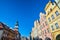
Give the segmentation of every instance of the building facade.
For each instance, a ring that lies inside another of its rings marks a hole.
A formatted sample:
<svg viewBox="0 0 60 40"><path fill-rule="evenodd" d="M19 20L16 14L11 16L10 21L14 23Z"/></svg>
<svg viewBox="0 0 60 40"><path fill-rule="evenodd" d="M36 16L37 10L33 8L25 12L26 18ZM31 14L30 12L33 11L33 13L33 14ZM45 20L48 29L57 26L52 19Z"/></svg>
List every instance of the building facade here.
<svg viewBox="0 0 60 40"><path fill-rule="evenodd" d="M45 14L41 12L40 15L40 28L42 32L42 35L41 33L43 40L52 40L51 32L50 31L48 25L46 18L46 15Z"/></svg>
<svg viewBox="0 0 60 40"><path fill-rule="evenodd" d="M60 10L58 6L53 2L53 3L50 1L49 1L45 8L46 16L47 21L49 26L49 28L52 34L52 38L54 39L51 40L60 40Z"/></svg>
<svg viewBox="0 0 60 40"><path fill-rule="evenodd" d="M14 31L16 35L15 39L17 40L21 40L21 35L18 30L19 30L19 24L17 20L14 28Z"/></svg>
<svg viewBox="0 0 60 40"><path fill-rule="evenodd" d="M20 40L20 33L15 31L10 28L5 24L1 22L0 23L0 33L1 31L0 36L0 40Z"/></svg>
<svg viewBox="0 0 60 40"><path fill-rule="evenodd" d="M38 20L34 21L34 28L33 26L31 34L32 40L37 40L38 38Z"/></svg>
<svg viewBox="0 0 60 40"><path fill-rule="evenodd" d="M0 31L2 32L2 34L0 34L1 35L1 40L15 40L15 36L16 36L15 32L12 30L8 26L0 22L0 27L2 27L2 29L0 28L1 30ZM3 30L1 31L1 30ZM3 32L2 31L3 31Z"/></svg>
<svg viewBox="0 0 60 40"><path fill-rule="evenodd" d="M42 35L41 26L41 24L39 20L37 24L38 28L37 26L38 32L37 30L39 40L42 40L43 39Z"/></svg>

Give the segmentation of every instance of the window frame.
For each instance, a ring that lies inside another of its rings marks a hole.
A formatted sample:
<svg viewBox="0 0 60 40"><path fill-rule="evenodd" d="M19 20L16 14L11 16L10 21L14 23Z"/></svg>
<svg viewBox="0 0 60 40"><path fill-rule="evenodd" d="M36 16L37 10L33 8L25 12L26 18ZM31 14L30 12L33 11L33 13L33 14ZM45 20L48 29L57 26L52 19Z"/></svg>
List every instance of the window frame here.
<svg viewBox="0 0 60 40"><path fill-rule="evenodd" d="M49 22L51 22L50 16L48 19Z"/></svg>
<svg viewBox="0 0 60 40"><path fill-rule="evenodd" d="M58 23L55 23L56 29L60 28L59 27Z"/></svg>
<svg viewBox="0 0 60 40"><path fill-rule="evenodd" d="M59 16L59 12L57 11L55 12L56 16Z"/></svg>
<svg viewBox="0 0 60 40"><path fill-rule="evenodd" d="M54 17L55 19L54 15L51 15L53 21Z"/></svg>
<svg viewBox="0 0 60 40"><path fill-rule="evenodd" d="M51 27L53 31L54 29L53 25L52 24Z"/></svg>

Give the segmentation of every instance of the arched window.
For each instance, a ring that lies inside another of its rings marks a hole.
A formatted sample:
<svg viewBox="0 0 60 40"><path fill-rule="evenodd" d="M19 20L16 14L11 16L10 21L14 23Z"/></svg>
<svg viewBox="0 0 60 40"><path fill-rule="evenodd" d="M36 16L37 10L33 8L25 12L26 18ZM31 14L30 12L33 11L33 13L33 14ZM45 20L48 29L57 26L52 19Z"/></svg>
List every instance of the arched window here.
<svg viewBox="0 0 60 40"><path fill-rule="evenodd" d="M52 40L48 37L46 37L45 40Z"/></svg>
<svg viewBox="0 0 60 40"><path fill-rule="evenodd" d="M56 40L60 40L60 34L56 36Z"/></svg>

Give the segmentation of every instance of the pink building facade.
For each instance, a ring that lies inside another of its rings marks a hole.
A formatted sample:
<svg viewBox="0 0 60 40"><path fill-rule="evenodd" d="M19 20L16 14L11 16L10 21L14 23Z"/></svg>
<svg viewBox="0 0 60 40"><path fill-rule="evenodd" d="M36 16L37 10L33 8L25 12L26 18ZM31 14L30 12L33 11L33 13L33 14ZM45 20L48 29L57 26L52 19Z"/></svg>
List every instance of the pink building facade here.
<svg viewBox="0 0 60 40"><path fill-rule="evenodd" d="M46 20L46 17L44 13L40 13L40 21L41 25L40 23L41 27L42 35L43 38L41 39L46 40L52 40L51 32L50 32L48 24Z"/></svg>

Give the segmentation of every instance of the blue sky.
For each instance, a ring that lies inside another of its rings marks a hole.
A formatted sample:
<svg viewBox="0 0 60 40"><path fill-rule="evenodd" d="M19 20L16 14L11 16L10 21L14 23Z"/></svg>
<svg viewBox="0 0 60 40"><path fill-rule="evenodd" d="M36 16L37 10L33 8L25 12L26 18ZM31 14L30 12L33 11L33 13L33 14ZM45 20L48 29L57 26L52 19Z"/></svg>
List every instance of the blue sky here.
<svg viewBox="0 0 60 40"><path fill-rule="evenodd" d="M39 14L40 12L44 12L44 8L46 4L47 4L49 0L0 0L0 21L6 23L8 25L10 25L8 26L14 28L16 21L17 19L19 22L19 32L20 32L22 36L29 36L30 31L31 33L32 28L34 25L34 21L38 19L39 19ZM54 0L52 0L52 1L53 1Z"/></svg>

